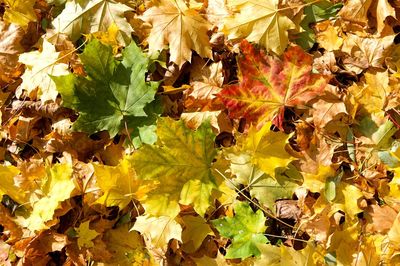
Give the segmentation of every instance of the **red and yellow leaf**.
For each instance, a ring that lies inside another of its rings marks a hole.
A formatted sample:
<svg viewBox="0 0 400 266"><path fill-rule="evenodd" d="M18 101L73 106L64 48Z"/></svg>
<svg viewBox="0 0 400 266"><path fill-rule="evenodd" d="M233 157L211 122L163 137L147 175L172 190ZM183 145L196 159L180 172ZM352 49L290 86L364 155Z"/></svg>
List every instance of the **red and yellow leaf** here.
<svg viewBox="0 0 400 266"><path fill-rule="evenodd" d="M226 86L219 95L229 111L231 118L244 118L251 124L261 125L272 119L274 124L282 129L283 120L285 107L300 107L305 105L309 101L322 93L328 81L322 75L312 73L312 56L304 52L300 47L296 46L291 47L283 54L283 60L267 55L264 50L259 50L247 41L242 41L240 47L241 55L238 59L239 73L239 83L237 84Z"/></svg>

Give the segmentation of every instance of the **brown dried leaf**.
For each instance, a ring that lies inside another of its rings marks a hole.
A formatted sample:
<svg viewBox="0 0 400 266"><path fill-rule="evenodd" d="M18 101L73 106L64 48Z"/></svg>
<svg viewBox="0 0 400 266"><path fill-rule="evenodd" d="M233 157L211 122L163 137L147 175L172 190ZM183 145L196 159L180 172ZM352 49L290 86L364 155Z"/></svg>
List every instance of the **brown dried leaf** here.
<svg viewBox="0 0 400 266"><path fill-rule="evenodd" d="M44 265L51 260L49 253L62 250L69 243L68 239L66 235L59 234L50 230L45 230L47 231L42 231L31 240L25 249L24 256L22 260L23 265Z"/></svg>
<svg viewBox="0 0 400 266"><path fill-rule="evenodd" d="M0 42L0 81L10 82L13 78L17 77L21 74L21 70L17 68L19 67L18 58L19 54L24 51L20 43L23 37L24 33L22 28L14 24L8 24L3 21L0 21L0 33L1 37Z"/></svg>
<svg viewBox="0 0 400 266"><path fill-rule="evenodd" d="M385 234L389 231L393 224L397 215L396 211L387 205L381 206L375 204L369 205L364 214L365 219L366 217L367 223L366 228L367 232Z"/></svg>

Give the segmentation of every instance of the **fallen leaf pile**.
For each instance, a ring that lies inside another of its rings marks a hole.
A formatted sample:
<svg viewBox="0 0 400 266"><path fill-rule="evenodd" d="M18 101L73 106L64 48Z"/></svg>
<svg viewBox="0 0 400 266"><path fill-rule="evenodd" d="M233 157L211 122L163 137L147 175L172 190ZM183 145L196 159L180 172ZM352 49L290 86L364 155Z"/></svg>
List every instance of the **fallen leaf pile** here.
<svg viewBox="0 0 400 266"><path fill-rule="evenodd" d="M0 181L0 265L293 265L400 265L400 1L396 0L26 0L0 0L0 106L1 110Z"/></svg>

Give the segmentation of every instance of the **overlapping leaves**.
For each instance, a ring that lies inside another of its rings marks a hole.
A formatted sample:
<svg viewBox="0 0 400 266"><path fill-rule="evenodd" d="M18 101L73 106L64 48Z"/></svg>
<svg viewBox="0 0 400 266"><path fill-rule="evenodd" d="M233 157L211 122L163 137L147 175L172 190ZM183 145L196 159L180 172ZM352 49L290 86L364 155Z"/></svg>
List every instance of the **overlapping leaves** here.
<svg viewBox="0 0 400 266"><path fill-rule="evenodd" d="M142 1L112 0L0 0L0 30L4 38L0 42L0 105L2 122L0 153L0 265L81 265L92 264L117 265L222 265L231 264L252 265L397 265L399 249L400 160L399 149L400 106L399 91L400 50L398 46L399 10L397 1L344 1L166 0Z"/></svg>

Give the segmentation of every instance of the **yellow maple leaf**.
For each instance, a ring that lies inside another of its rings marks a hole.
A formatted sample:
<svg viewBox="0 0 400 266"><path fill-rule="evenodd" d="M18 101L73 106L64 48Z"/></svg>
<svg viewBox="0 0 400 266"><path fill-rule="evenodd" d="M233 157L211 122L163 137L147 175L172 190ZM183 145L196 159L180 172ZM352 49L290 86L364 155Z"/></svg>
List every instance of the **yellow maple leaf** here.
<svg viewBox="0 0 400 266"><path fill-rule="evenodd" d="M370 114L375 114L379 115L383 117L386 110L391 107L390 103L394 100L391 94L395 91L389 84L389 79L388 73L387 71L383 72L365 72L365 82L358 84L353 84L348 90L350 94L352 102L361 106ZM397 101L393 104L397 105Z"/></svg>
<svg viewBox="0 0 400 266"><path fill-rule="evenodd" d="M342 44L343 44L343 40L342 38L338 36L339 28L339 27L331 25L331 22L328 20L319 23L315 26L317 31L318 31L317 36L317 41L321 47L328 51L330 51L339 50Z"/></svg>
<svg viewBox="0 0 400 266"><path fill-rule="evenodd" d="M270 130L271 122L267 122L259 131L254 125L250 128L247 135L242 135L237 138L236 147L225 149L225 154L227 158L231 163L230 167L232 174L236 175L238 183L247 184L251 176L262 176L264 173L274 178L276 169L286 167L294 158L285 150L285 146L291 136L281 132L274 132Z"/></svg>
<svg viewBox="0 0 400 266"><path fill-rule="evenodd" d="M182 235L183 246L182 247L183 250L188 253L192 253L196 251L201 245L203 241L207 235L214 235L214 234L210 227L202 217L196 216L187 215L182 217L185 226Z"/></svg>
<svg viewBox="0 0 400 266"><path fill-rule="evenodd" d="M108 250L112 253L112 259L103 265L119 265L142 266L146 266L155 265L151 259L143 243L142 237L138 232L129 230L129 224L125 224L113 229L107 230L104 234L103 238Z"/></svg>
<svg viewBox="0 0 400 266"><path fill-rule="evenodd" d="M357 265L379 265L382 257L380 257L381 253L381 246L382 238L377 235L373 235L363 234L362 226L359 222L352 224L348 224L345 222L343 230L338 229L331 235L327 252L335 252L336 261L338 266ZM385 253L388 251L382 249ZM360 237L361 233L363 237Z"/></svg>
<svg viewBox="0 0 400 266"><path fill-rule="evenodd" d="M20 173L19 169L11 165L9 166L4 165L0 165L0 174L1 178L0 189L0 200L3 195L7 195L13 199L15 201L21 204L27 203L28 199L23 190L16 186L15 182L14 177Z"/></svg>
<svg viewBox="0 0 400 266"><path fill-rule="evenodd" d="M148 193L147 199L142 201L147 213L156 216L164 215L165 216L176 217L180 210L179 204L188 205L192 205L198 214L203 216L212 202L211 196L214 190L217 190L218 182L212 173L211 169L216 152L214 148L214 136L209 123L203 123L195 132L186 127L183 121L174 121L170 118L159 118L157 125L158 142L154 145L143 145L133 156L134 166L139 178L147 180L153 180L159 184L157 188Z"/></svg>
<svg viewBox="0 0 400 266"><path fill-rule="evenodd" d="M34 231L48 228L45 222L52 220L55 212L61 202L71 197L71 194L75 187L72 177L72 166L69 164L56 164L46 170L47 174L43 179L40 190L42 194L38 200L32 204L33 209L26 221L27 227L32 231Z"/></svg>
<svg viewBox="0 0 400 266"><path fill-rule="evenodd" d="M118 38L119 30L118 26L114 23L112 23L108 28L106 32L102 31L91 33L93 34L88 35L88 40L90 41L93 37L99 40L104 44L112 46L113 50L113 54L117 54L118 53L119 45Z"/></svg>
<svg viewBox="0 0 400 266"><path fill-rule="evenodd" d="M261 244L257 246L261 252L261 258L254 263L254 266L260 266L264 265L275 266L290 266L303 265L307 265L308 258L304 254L303 256L303 251L297 251L291 247L288 247L284 245L276 246L269 244Z"/></svg>
<svg viewBox="0 0 400 266"><path fill-rule="evenodd" d="M77 243L80 248L85 247L89 248L94 246L94 244L92 240L96 238L99 234L99 233L94 230L90 229L89 226L90 221L86 221L86 222L81 223L79 227L75 229L78 235Z"/></svg>
<svg viewBox="0 0 400 266"><path fill-rule="evenodd" d="M145 198L146 194L151 188L150 181L145 181L138 179L132 165L131 156L126 156L121 160L117 166L110 166L97 164L93 164L97 184L104 193L96 202L103 204L106 206L118 206L121 210L130 203L134 199L141 200Z"/></svg>
<svg viewBox="0 0 400 266"><path fill-rule="evenodd" d="M354 221L358 219L356 215L362 211L358 205L358 200L362 198L363 194L361 190L355 186L344 182L339 182L335 188L335 198L330 201L327 200L325 196L320 196L317 201L313 206L316 213L321 212L324 208L329 207L329 216L338 211L343 211L346 215L346 221Z"/></svg>
<svg viewBox="0 0 400 266"><path fill-rule="evenodd" d="M43 40L43 44L42 51L35 51L21 54L19 57L19 62L25 64L26 68L25 72L21 77L23 81L21 85L16 92L17 97L21 96L23 90L27 91L28 94L31 95L37 91L38 98L44 103L51 100L55 101L57 97L58 93L54 82L49 75L56 76L60 76L69 74L68 65L63 63L58 62L60 52L56 52L55 46L50 43L46 40Z"/></svg>
<svg viewBox="0 0 400 266"><path fill-rule="evenodd" d="M324 190L327 178L332 177L335 175L335 170L331 167L329 166L319 165L318 172L314 174L312 173L303 173L304 181L302 186L308 189L312 192L319 192L319 193Z"/></svg>
<svg viewBox="0 0 400 266"><path fill-rule="evenodd" d="M281 13L278 7L279 0L262 1L254 0L233 0L228 2L228 7L239 12L234 15L226 18L224 22L223 32L227 34L229 39L245 38L251 42L255 42L260 44L269 50L279 54L283 53L288 43L288 35L287 30L295 28L295 25L288 17Z"/></svg>
<svg viewBox="0 0 400 266"><path fill-rule="evenodd" d="M211 58L211 49L207 32L211 26L196 10L187 6L183 0L159 0L141 16L141 19L152 24L153 27L148 38L149 48L149 53L164 49L169 43L171 57L169 59L180 67L187 61L191 61L192 50L196 51L201 56Z"/></svg>
<svg viewBox="0 0 400 266"><path fill-rule="evenodd" d="M6 21L10 23L14 23L26 29L29 23L37 20L35 12L33 7L36 1L34 0L3 0L6 6L6 9L3 18Z"/></svg>
<svg viewBox="0 0 400 266"><path fill-rule="evenodd" d="M171 218L167 216L153 217L147 215L145 216L138 216L134 225L131 229L140 232L145 237L148 247L161 249L166 250L168 243L171 239L176 239L182 242L181 235L182 237L182 229L181 225L176 222L174 218Z"/></svg>

